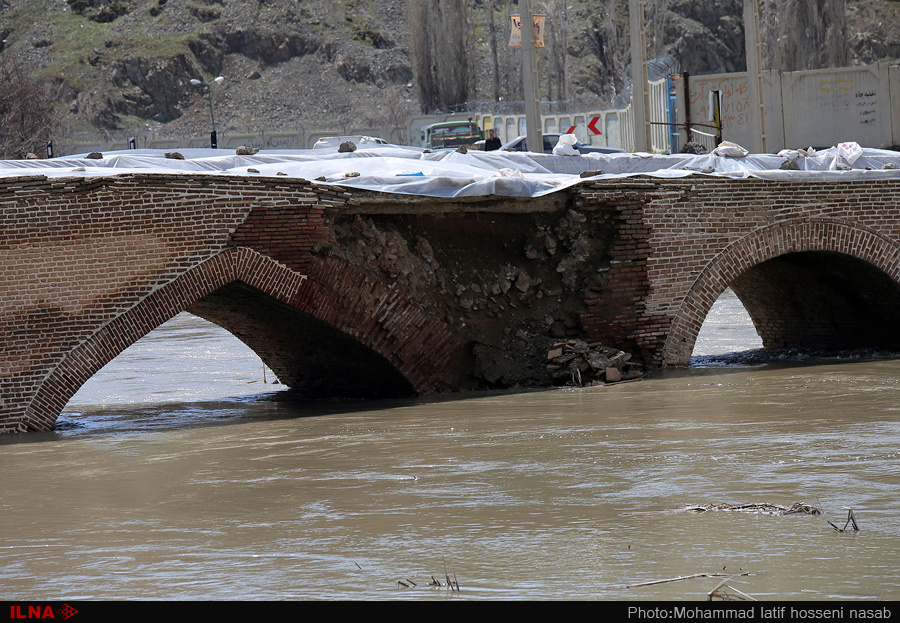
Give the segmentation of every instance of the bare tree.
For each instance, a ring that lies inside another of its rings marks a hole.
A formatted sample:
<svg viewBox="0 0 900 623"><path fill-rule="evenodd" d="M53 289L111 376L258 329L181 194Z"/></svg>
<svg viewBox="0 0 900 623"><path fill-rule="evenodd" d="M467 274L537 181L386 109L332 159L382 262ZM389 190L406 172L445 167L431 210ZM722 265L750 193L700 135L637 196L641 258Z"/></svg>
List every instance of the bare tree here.
<svg viewBox="0 0 900 623"><path fill-rule="evenodd" d="M507 100L521 100L524 98L522 89L521 68L521 49L509 47L507 45L506 64L506 96ZM511 16L519 13L518 6L513 4L513 0L507 0L507 5L505 21L507 25L507 32L511 32Z"/></svg>
<svg viewBox="0 0 900 623"><path fill-rule="evenodd" d="M604 84L609 85L608 89L614 94L621 93L624 89L625 68L630 56L630 39L626 19L620 19L617 0L607 0L606 8L607 12L607 20L605 32L605 44L602 51L601 60L603 64L605 77Z"/></svg>
<svg viewBox="0 0 900 623"><path fill-rule="evenodd" d="M560 5L559 9L560 31L560 42L559 57L560 61L561 99L566 100L570 99L568 58L569 37L568 0L558 0Z"/></svg>
<svg viewBox="0 0 900 623"><path fill-rule="evenodd" d="M546 73L546 100L560 99L561 85L559 80L560 66L558 51L559 45L559 36L556 16L546 2L542 2L541 10L545 13L544 30L543 36L544 46L543 50L536 50L536 58L539 73ZM557 91L557 95L554 99L554 86Z"/></svg>
<svg viewBox="0 0 900 623"><path fill-rule="evenodd" d="M36 81L13 59L0 57L0 158L7 159L24 158L28 153L43 154L47 143L61 127L60 118L56 110L56 93L50 84Z"/></svg>
<svg viewBox="0 0 900 623"><path fill-rule="evenodd" d="M824 54L822 67L839 67L848 65L850 60L850 49L848 38L846 0L833 0L825 2L824 15L827 26L824 38Z"/></svg>
<svg viewBox="0 0 900 623"><path fill-rule="evenodd" d="M779 16L783 8L783 0L762 0L762 5L759 9L760 43L763 68L778 69L781 64L778 58L778 26Z"/></svg>
<svg viewBox="0 0 900 623"><path fill-rule="evenodd" d="M541 3L543 9L546 14L545 29L545 41L549 74L547 82L549 93L552 93L552 87L555 83L558 100L569 100L568 57L569 34L568 11L568 0L549 0Z"/></svg>
<svg viewBox="0 0 900 623"><path fill-rule="evenodd" d="M465 0L408 0L410 23L414 26L410 29L411 51L419 96L423 109L427 111L444 110L468 100L470 77L468 73L468 30Z"/></svg>
<svg viewBox="0 0 900 623"><path fill-rule="evenodd" d="M492 78L492 93L493 101L496 102L500 99L500 76L497 37L497 30L495 20L495 9L494 0L489 0L487 8L488 13L489 35L489 41L491 58Z"/></svg>
<svg viewBox="0 0 900 623"><path fill-rule="evenodd" d="M846 0L763 0L760 18L764 65L769 68L790 71L846 66L849 61L849 46L847 42L847 25Z"/></svg>
<svg viewBox="0 0 900 623"><path fill-rule="evenodd" d="M377 109L373 108L373 112L365 119L372 126L399 127L405 126L409 116L413 112L412 107L408 101L404 98L403 87L389 87L384 89L381 107Z"/></svg>
<svg viewBox="0 0 900 623"><path fill-rule="evenodd" d="M670 0L645 0L645 12L648 52L648 58L655 58L665 53L665 40L666 28L668 20L668 11Z"/></svg>
<svg viewBox="0 0 900 623"><path fill-rule="evenodd" d="M500 31L500 42L499 46L505 49L504 53L500 54L502 66L500 72L502 76L501 91L501 98L507 101L522 100L521 90L520 67L520 49L508 47L508 43L511 25L510 15L518 14L518 9L513 0L505 0L505 5L502 14Z"/></svg>

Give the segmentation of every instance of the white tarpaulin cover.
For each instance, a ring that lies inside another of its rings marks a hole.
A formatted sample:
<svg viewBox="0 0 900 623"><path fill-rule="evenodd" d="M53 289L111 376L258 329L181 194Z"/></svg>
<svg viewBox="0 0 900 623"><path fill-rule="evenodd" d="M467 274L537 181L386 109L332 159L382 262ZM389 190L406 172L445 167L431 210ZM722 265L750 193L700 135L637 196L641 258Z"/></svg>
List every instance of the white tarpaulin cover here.
<svg viewBox="0 0 900 623"><path fill-rule="evenodd" d="M795 160L801 171L780 170L785 157L765 154L738 158L712 155L591 154L575 156L560 156L523 152L438 150L426 153L420 148L386 145L379 145L341 154L335 149L263 151L251 156L240 156L224 150L200 149L179 150L185 160L166 158L162 150L131 150L104 153L102 159L89 159L82 155L45 159L0 161L0 177L39 175L50 177L97 177L133 173L179 173L248 176L275 176L279 174L310 180L325 177L324 183L384 192L443 197L492 195L534 197L553 192L581 182L581 172L602 170L603 174L590 179L604 179L641 175L663 178L704 175L800 181L857 181L879 179L900 179L900 169L881 169L888 162L900 166L900 152L864 148L852 165L852 170L838 170L838 163L848 164L840 156L836 147L820 151L813 157L800 157Z"/></svg>

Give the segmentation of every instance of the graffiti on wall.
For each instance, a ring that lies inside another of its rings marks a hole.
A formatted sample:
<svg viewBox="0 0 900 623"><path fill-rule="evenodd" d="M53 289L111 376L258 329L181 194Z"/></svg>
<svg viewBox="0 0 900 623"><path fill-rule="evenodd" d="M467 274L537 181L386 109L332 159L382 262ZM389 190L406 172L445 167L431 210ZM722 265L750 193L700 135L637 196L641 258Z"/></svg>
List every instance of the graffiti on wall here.
<svg viewBox="0 0 900 623"><path fill-rule="evenodd" d="M717 90L722 92L722 106L721 112L724 129L728 129L749 124L749 112L750 108L748 79L744 78L729 78L716 81L706 81L693 78L690 85L689 99L691 106L691 118L696 122L711 119L711 113L709 109L709 92Z"/></svg>

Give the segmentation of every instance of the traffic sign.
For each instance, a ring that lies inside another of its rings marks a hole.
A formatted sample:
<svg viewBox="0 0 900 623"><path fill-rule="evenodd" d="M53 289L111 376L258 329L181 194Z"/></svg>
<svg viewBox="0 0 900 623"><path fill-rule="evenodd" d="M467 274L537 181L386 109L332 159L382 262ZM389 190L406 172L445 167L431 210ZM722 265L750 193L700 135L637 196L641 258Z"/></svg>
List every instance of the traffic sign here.
<svg viewBox="0 0 900 623"><path fill-rule="evenodd" d="M596 125L600 120L600 116L594 116L588 124L588 129L594 133L599 135L603 133Z"/></svg>
<svg viewBox="0 0 900 623"><path fill-rule="evenodd" d="M543 32L546 15L540 14L532 14L533 19L534 45L535 48L544 48ZM511 21L511 30L510 41L508 47L513 47L517 48L521 47L522 38L520 14L510 15Z"/></svg>

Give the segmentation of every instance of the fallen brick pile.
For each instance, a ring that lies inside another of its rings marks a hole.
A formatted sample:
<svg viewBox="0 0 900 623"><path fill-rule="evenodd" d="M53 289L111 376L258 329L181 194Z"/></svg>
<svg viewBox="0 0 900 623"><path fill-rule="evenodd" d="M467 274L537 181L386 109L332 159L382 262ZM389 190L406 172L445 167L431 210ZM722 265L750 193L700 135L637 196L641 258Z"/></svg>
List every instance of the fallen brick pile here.
<svg viewBox="0 0 900 623"><path fill-rule="evenodd" d="M631 355L620 350L597 343L589 343L579 338L556 342L547 354L547 370L556 384L583 386L637 379L644 373L639 363L630 363Z"/></svg>

